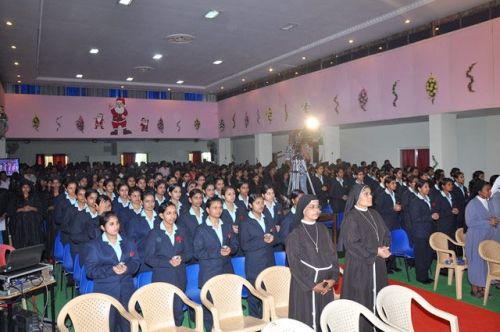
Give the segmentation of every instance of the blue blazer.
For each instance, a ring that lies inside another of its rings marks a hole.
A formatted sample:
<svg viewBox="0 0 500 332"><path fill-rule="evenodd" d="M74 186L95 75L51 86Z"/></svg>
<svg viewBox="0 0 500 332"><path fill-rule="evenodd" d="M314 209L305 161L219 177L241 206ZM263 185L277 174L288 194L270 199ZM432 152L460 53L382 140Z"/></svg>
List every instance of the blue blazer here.
<svg viewBox="0 0 500 332"><path fill-rule="evenodd" d="M275 224L264 215L265 226L266 232L263 231L263 230L257 221L247 216L247 218L241 223L239 228L240 242L241 247L245 255L245 266L246 276L249 281L254 281L260 272L266 268L275 265L274 252L274 246L278 244L278 237L276 233ZM264 233L271 233L274 235L274 241L269 244L264 241Z"/></svg>
<svg viewBox="0 0 500 332"><path fill-rule="evenodd" d="M144 242L144 247L141 253L141 257L146 265L152 268L152 282L164 282L172 284L185 291L186 283L186 271L185 264L192 258L192 241L187 230L179 225L175 233L175 240L173 245L164 230L160 229L159 226L150 230ZM182 262L179 266L174 267L169 263L170 259L176 255L181 256Z"/></svg>
<svg viewBox="0 0 500 332"><path fill-rule="evenodd" d="M115 214L119 215L122 210L124 209L128 209L128 207L123 207L123 205L119 202L118 201L118 197L120 196L116 196L114 200L112 202L112 210ZM130 205L130 200L129 203Z"/></svg>
<svg viewBox="0 0 500 332"><path fill-rule="evenodd" d="M456 237L454 235L457 228L457 215L452 214L452 208L457 208L455 201L454 201L452 197L452 205L450 205L448 200L439 193L434 197L433 206L435 210L439 215L439 219L436 226L437 227L437 231L445 233L453 239Z"/></svg>
<svg viewBox="0 0 500 332"><path fill-rule="evenodd" d="M297 225L295 218L296 214L295 214L290 211L285 217L282 221L280 227L280 231L278 232L279 240L281 243L285 243L287 237L291 232Z"/></svg>
<svg viewBox="0 0 500 332"><path fill-rule="evenodd" d="M63 244L67 244L70 243L71 226L78 212L79 212L77 207L69 205L66 209L63 216L59 221L59 229L61 233L61 240Z"/></svg>
<svg viewBox="0 0 500 332"><path fill-rule="evenodd" d="M391 197L385 191L381 191L375 198L375 208L379 213L382 217L388 229L392 231L392 230L400 228L399 213L393 210L394 204ZM396 196L396 202L398 202L398 198Z"/></svg>
<svg viewBox="0 0 500 332"><path fill-rule="evenodd" d="M284 217L283 209L280 203L276 202L273 208L274 212L274 217L272 217L269 209L265 203L264 207L264 211L263 212L265 216L268 220L272 220L273 224L276 225L280 225L282 220Z"/></svg>
<svg viewBox="0 0 500 332"><path fill-rule="evenodd" d="M246 210L242 210L241 208L237 206L236 212L235 214L236 220L232 219L231 215L227 209L224 209L222 213L221 218L222 219L224 223L230 223L233 225L238 226L241 221L244 220L245 216L248 212Z"/></svg>
<svg viewBox="0 0 500 332"><path fill-rule="evenodd" d="M244 212L248 212L249 211L248 208L245 203L241 200L240 201L237 195L235 202L233 203L236 204L238 208L239 209Z"/></svg>
<svg viewBox="0 0 500 332"><path fill-rule="evenodd" d="M189 210L186 210L179 218L177 222L177 224L185 228L189 232L190 238L194 238L195 231L198 226L199 226L197 218L189 213ZM207 215L203 208L199 208L202 210L202 220L203 220L202 224L203 224L205 219L206 219Z"/></svg>
<svg viewBox="0 0 500 332"><path fill-rule="evenodd" d="M89 278L94 280L94 292L107 294L120 301L124 306L128 305L128 301L135 290L132 276L138 271L140 264L139 256L135 244L123 237L120 243L122 251L122 257L118 259L115 252L111 246L102 240L101 235L96 239L86 244L84 249L86 258L85 264L86 273ZM124 274L120 275L115 274L112 268L120 262L124 262L128 269Z"/></svg>
<svg viewBox="0 0 500 332"><path fill-rule="evenodd" d="M435 227L435 222L431 216L434 211L428 206L426 202L421 199L417 197L410 202L410 215L412 223L412 228L413 238L428 239L433 232Z"/></svg>
<svg viewBox="0 0 500 332"><path fill-rule="evenodd" d="M128 227L130 222L139 216L134 210L129 208L130 207L122 207L118 213L117 211L117 215L120 223L120 232L124 234L128 234Z"/></svg>
<svg viewBox="0 0 500 332"><path fill-rule="evenodd" d="M198 284L201 289L204 283L214 276L226 273L233 273L231 262L231 256L237 252L238 248L238 237L233 233L232 224L223 221L222 225L223 245L228 245L231 249L231 255L225 256L221 256L220 251L222 246L214 230L204 222L196 228L193 241L193 246L194 256L198 259L200 267L199 274Z"/></svg>
<svg viewBox="0 0 500 332"><path fill-rule="evenodd" d="M72 257L74 258L76 254L80 253L82 250L82 245L94 239L100 235L101 231L99 225L99 216L92 218L90 214L84 210L77 212L77 213L75 218L71 224L70 233L70 244ZM80 261L82 265L84 262L84 255L80 254Z"/></svg>
<svg viewBox="0 0 500 332"><path fill-rule="evenodd" d="M135 242L142 255L142 250L144 246L143 243L151 229L148 223L144 217L140 215L136 215L136 217L128 222L128 226L126 230L123 234L131 241ZM153 229L157 228L162 220L157 216L153 223Z"/></svg>
<svg viewBox="0 0 500 332"><path fill-rule="evenodd" d="M69 200L70 199L67 199L64 192L62 194L58 196L54 202L55 206L54 211L54 217L57 225L60 222L64 216L65 212L67 208L72 206L72 205Z"/></svg>

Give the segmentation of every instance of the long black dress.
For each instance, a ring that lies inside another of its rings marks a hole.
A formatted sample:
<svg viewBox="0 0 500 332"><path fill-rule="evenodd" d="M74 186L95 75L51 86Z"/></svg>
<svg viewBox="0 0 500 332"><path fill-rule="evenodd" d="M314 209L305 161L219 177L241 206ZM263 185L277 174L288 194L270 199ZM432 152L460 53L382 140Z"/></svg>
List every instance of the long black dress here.
<svg viewBox="0 0 500 332"><path fill-rule="evenodd" d="M374 282L376 285L376 293L388 284L387 270L385 260L377 255L379 246L389 246L390 240L390 233L382 218L378 212L372 209L365 211L361 211L354 208L346 215L342 225L341 234L346 251L344 274L341 298L355 301L365 306L372 311L375 311L376 294L374 292ZM373 326L363 317L360 321L360 331L373 331Z"/></svg>
<svg viewBox="0 0 500 332"><path fill-rule="evenodd" d="M289 317L300 321L314 328L314 323L317 331L320 331L320 315L324 307L333 300L333 291L329 291L327 294L323 295L313 292L314 286L326 279L332 279L338 282L339 270L337 255L327 229L324 225L316 223L312 225L301 222L288 236L286 240L286 251L290 269L292 276L290 288L289 305ZM317 236L318 249L316 252L316 237Z"/></svg>
<svg viewBox="0 0 500 332"><path fill-rule="evenodd" d="M44 243L43 224L43 217L41 211L42 207L40 202L36 195L31 195L27 200L22 197L18 197L12 205L11 210L10 226L13 240L13 244L15 248L21 248ZM37 212L33 211L25 212L17 212L18 209L28 205L37 208Z"/></svg>

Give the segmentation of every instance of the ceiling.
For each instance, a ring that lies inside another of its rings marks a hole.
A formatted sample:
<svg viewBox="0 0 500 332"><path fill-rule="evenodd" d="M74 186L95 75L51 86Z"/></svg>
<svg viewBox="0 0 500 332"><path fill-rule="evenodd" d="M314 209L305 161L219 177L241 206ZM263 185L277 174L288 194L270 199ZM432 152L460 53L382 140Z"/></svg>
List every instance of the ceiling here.
<svg viewBox="0 0 500 332"><path fill-rule="evenodd" d="M136 0L129 6L118 5L116 0L0 0L0 80L5 83L13 83L20 80L24 83L105 87L117 87L123 85L131 89L171 89L209 93L219 92L222 85L226 90L241 85L243 77L247 82L267 76L271 67L277 72L299 66L307 62L379 39L488 2L484 0L332 0ZM188 44L170 44L165 37L176 33L186 33L194 36L194 41ZM210 20L203 17L212 8L221 12L217 18ZM136 66L151 66L153 70L143 72L136 70ZM279 28L291 23L297 25L287 32ZM164 54L161 60L152 60L154 53ZM90 48L99 48L99 52L96 56L89 53ZM217 58L224 61L219 65L212 64ZM84 78L76 79L75 74L82 74ZM6 20L13 22L12 27L5 24ZM183 85L175 84L179 79L184 81ZM127 82L126 77L133 77L133 82ZM403 23L407 19L412 21L408 24Z"/></svg>

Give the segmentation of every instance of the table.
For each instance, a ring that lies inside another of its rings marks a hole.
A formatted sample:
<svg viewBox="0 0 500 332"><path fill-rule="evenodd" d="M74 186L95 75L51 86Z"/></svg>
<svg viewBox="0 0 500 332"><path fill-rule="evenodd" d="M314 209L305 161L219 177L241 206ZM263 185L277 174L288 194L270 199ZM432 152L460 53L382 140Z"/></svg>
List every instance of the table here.
<svg viewBox="0 0 500 332"><path fill-rule="evenodd" d="M0 302L7 302L7 322L8 332L14 332L13 314L12 305L15 299L21 296L36 295L42 291L44 295L44 303L48 302L47 301L47 292L45 292L46 286L49 291L50 295L50 304L51 318L52 332L56 332L56 328L55 305L55 294L54 290L56 282L55 279L39 286L32 288L21 293L17 293L12 295L6 296L0 296ZM43 318L48 318L48 310L45 310L45 317Z"/></svg>

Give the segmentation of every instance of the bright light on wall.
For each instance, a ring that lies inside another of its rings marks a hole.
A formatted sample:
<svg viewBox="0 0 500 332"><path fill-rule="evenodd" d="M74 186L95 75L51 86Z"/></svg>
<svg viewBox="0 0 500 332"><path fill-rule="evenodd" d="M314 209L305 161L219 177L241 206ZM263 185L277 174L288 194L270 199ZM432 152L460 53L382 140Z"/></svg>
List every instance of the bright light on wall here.
<svg viewBox="0 0 500 332"><path fill-rule="evenodd" d="M309 130L317 130L319 127L319 121L316 117L310 116L305 121L305 127Z"/></svg>

